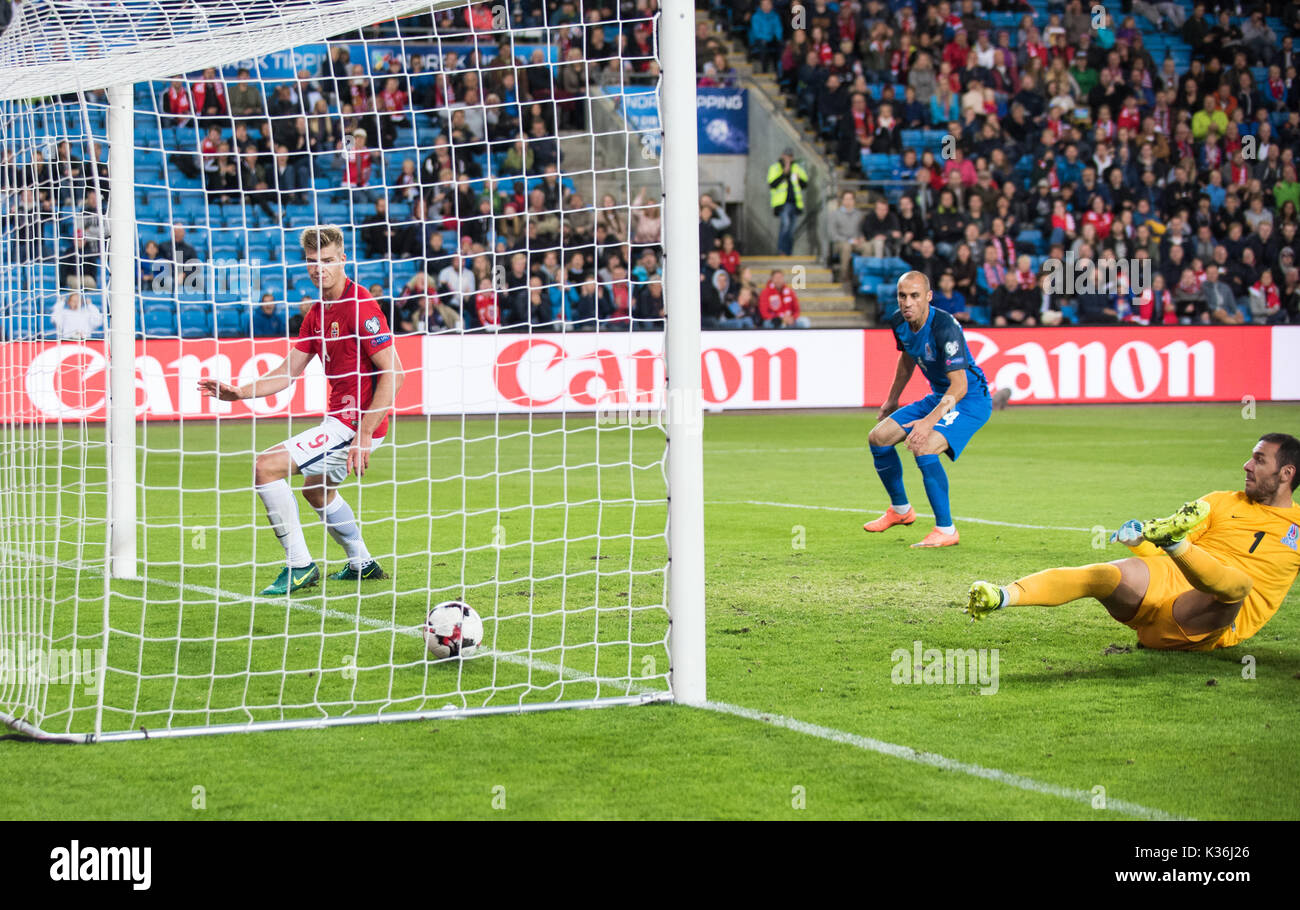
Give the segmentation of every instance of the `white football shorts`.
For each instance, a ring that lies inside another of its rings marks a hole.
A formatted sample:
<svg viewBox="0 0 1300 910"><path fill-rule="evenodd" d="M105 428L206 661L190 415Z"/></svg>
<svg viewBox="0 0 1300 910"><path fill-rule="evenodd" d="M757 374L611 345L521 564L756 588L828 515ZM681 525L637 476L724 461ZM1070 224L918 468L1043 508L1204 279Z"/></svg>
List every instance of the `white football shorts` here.
<svg viewBox="0 0 1300 910"><path fill-rule="evenodd" d="M321 424L296 435L283 443L300 472L305 476L325 474L331 484L341 484L348 476L348 452L355 434L354 430L335 417L327 416ZM372 438L372 453L383 444L384 437Z"/></svg>

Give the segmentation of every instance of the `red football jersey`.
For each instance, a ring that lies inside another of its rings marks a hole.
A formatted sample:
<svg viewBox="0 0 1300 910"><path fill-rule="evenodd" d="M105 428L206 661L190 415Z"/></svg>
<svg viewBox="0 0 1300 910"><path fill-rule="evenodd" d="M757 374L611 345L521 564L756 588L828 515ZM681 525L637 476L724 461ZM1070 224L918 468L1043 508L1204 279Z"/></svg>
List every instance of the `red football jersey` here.
<svg viewBox="0 0 1300 910"><path fill-rule="evenodd" d="M376 369L371 358L372 353L393 346L393 336L382 312L368 291L348 278L341 299L329 303L317 302L312 306L302 324L296 346L302 352L322 357L328 386L328 413L356 430L373 397ZM388 419L386 415L373 433L374 439L386 435Z"/></svg>

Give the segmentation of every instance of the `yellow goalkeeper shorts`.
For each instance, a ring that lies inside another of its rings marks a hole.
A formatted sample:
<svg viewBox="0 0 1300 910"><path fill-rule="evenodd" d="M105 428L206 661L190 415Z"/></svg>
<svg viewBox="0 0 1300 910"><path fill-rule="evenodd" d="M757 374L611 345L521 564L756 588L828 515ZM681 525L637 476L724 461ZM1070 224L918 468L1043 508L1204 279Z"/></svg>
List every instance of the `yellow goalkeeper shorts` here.
<svg viewBox="0 0 1300 910"><path fill-rule="evenodd" d="M1150 581L1145 595L1134 617L1124 624L1135 631L1142 646L1151 649L1200 651L1213 649L1229 626L1206 633L1187 633L1174 618L1173 605L1179 596L1194 589L1172 560L1162 554L1157 557L1141 557L1150 571Z"/></svg>

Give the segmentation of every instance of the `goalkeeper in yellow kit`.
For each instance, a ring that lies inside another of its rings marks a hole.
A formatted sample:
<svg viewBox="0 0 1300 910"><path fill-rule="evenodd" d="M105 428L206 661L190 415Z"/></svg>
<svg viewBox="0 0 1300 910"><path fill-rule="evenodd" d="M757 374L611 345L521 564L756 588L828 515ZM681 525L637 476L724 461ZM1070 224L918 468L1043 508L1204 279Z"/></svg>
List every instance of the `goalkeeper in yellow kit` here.
<svg viewBox="0 0 1300 910"><path fill-rule="evenodd" d="M1300 509L1293 500L1300 468L1300 441L1286 433L1261 436L1244 468L1246 478L1243 492L1215 492L1185 505L1169 518L1126 522L1111 538L1129 546L1135 555L1111 563L1045 570L1001 587L980 580L972 585L966 610L974 621L999 608L1030 605L1056 606L1089 596L1100 601L1114 619L1136 630L1140 644L1150 649L1201 650L1232 646L1253 636L1275 614L1300 571Z"/></svg>

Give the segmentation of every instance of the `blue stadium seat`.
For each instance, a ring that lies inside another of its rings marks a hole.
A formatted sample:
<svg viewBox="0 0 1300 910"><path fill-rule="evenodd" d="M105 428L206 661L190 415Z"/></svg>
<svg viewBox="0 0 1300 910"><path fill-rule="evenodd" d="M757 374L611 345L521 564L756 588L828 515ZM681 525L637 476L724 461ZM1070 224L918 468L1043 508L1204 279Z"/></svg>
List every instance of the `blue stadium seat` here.
<svg viewBox="0 0 1300 910"><path fill-rule="evenodd" d="M216 311L216 334L221 338L247 337L249 333L246 307L240 306L217 306Z"/></svg>
<svg viewBox="0 0 1300 910"><path fill-rule="evenodd" d="M1044 243L1042 233L1035 229L1024 229L1015 237L1015 242L1018 248L1023 247L1029 247L1031 250L1023 250L1027 252L1031 251L1038 252L1044 250Z"/></svg>
<svg viewBox="0 0 1300 910"><path fill-rule="evenodd" d="M9 312L3 317L3 321L6 337L11 340L30 340L39 337L42 328L43 318L41 314L33 313L17 313Z"/></svg>
<svg viewBox="0 0 1300 910"><path fill-rule="evenodd" d="M353 222L351 207L344 203L331 202L320 206L320 217L323 222L342 225Z"/></svg>
<svg viewBox="0 0 1300 910"><path fill-rule="evenodd" d="M147 305L144 309L142 322L143 334L147 337L176 337L177 331L175 313L169 305Z"/></svg>
<svg viewBox="0 0 1300 910"><path fill-rule="evenodd" d="M421 266L421 261L413 259L391 261L392 279L392 286L396 294L411 278Z"/></svg>
<svg viewBox="0 0 1300 910"><path fill-rule="evenodd" d="M357 263L355 280L363 286L367 287L376 282L386 284L389 280L390 273L388 263L383 261Z"/></svg>
<svg viewBox="0 0 1300 910"><path fill-rule="evenodd" d="M179 325L181 338L193 338L212 337L212 325L211 306L205 303L182 303L179 307Z"/></svg>
<svg viewBox="0 0 1300 910"><path fill-rule="evenodd" d="M254 228L249 230L246 236L249 260L260 259L266 262L277 262L280 257L280 248L282 241L282 231L278 228Z"/></svg>

